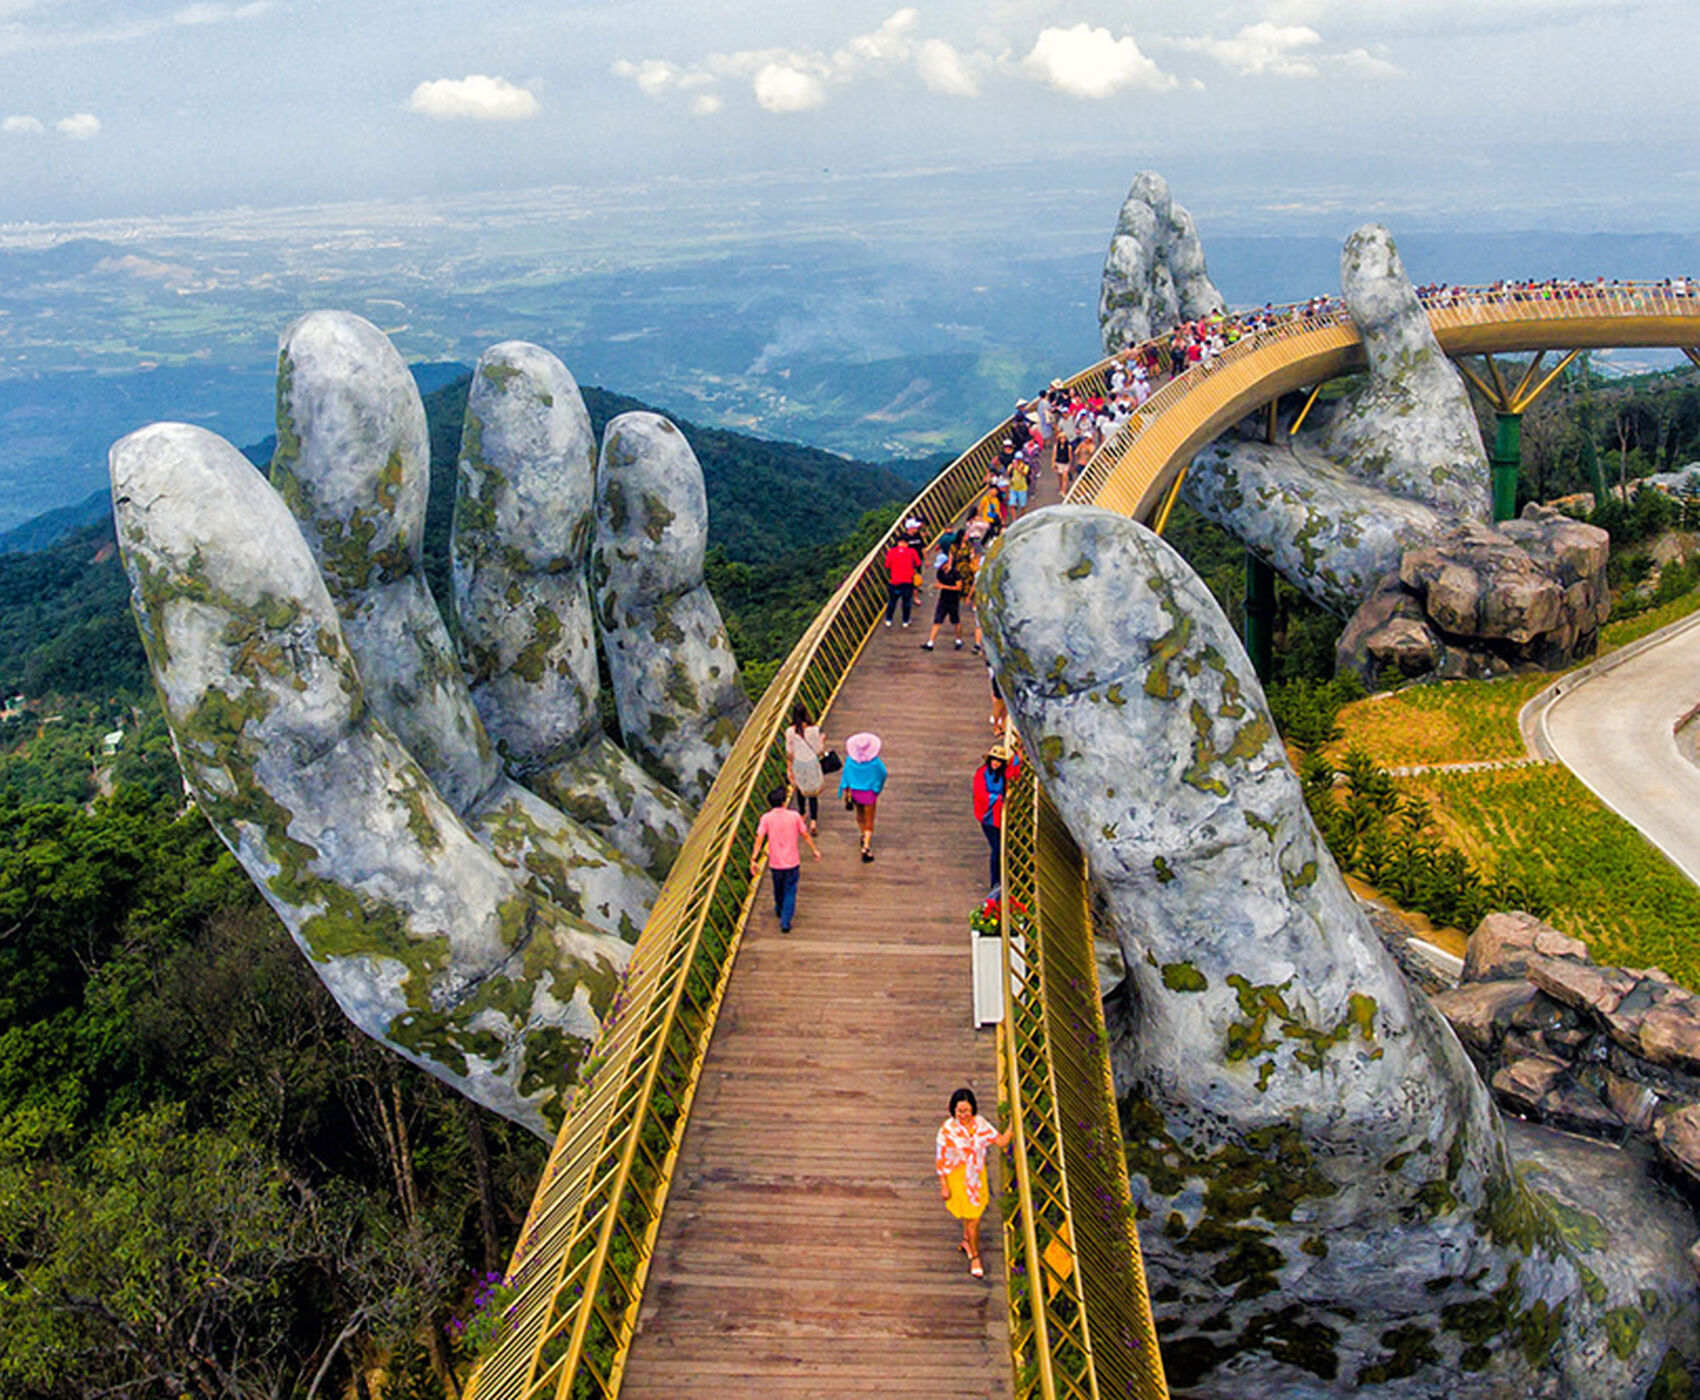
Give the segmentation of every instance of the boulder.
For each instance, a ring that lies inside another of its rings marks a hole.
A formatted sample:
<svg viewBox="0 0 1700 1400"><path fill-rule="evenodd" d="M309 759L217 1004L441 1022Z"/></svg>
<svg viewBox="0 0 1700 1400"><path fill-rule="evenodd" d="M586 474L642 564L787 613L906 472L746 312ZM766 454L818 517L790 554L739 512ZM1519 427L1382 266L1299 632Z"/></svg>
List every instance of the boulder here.
<svg viewBox="0 0 1700 1400"><path fill-rule="evenodd" d="M1105 353L1109 355L1168 331L1181 320L1191 320L1223 310L1226 304L1208 276L1203 250L1189 212L1173 203L1167 182L1157 172L1145 171L1136 175L1120 212L1103 268L1098 319Z"/></svg>
<svg viewBox="0 0 1700 1400"><path fill-rule="evenodd" d="M1485 1056L1492 1054L1511 1023L1512 1013L1535 998L1537 991L1529 982L1520 980L1466 983L1432 998L1430 1003L1449 1023L1467 1047Z"/></svg>
<svg viewBox="0 0 1700 1400"><path fill-rule="evenodd" d="M1463 974L1465 982L1504 980L1527 977L1530 955L1586 958L1586 945L1553 929L1537 917L1524 911L1498 911L1486 915L1468 939Z"/></svg>
<svg viewBox="0 0 1700 1400"><path fill-rule="evenodd" d="M1602 1072L1604 1100L1618 1119L1636 1133L1646 1133L1651 1126L1660 1103L1659 1096L1648 1086L1607 1070Z"/></svg>
<svg viewBox="0 0 1700 1400"><path fill-rule="evenodd" d="M1660 1117L1655 1126L1655 1135L1661 1159L1674 1169L1692 1185L1700 1186L1700 1104L1679 1109Z"/></svg>
<svg viewBox="0 0 1700 1400"><path fill-rule="evenodd" d="M1510 540L1489 527L1465 523L1423 547L1407 552L1400 562L1400 582L1423 602L1425 613L1443 631L1466 639L1499 640L1525 645L1559 623L1565 591L1557 581L1543 572L1532 558Z"/></svg>
<svg viewBox="0 0 1700 1400"><path fill-rule="evenodd" d="M1573 518L1552 507L1538 503L1529 503L1518 519L1502 522L1495 529L1515 543L1550 576L1564 586L1603 579L1610 551L1610 539L1606 531Z"/></svg>
<svg viewBox="0 0 1700 1400"><path fill-rule="evenodd" d="M1639 1050L1652 1064L1700 1074L1700 1014L1690 1002L1666 1002L1655 1006L1642 1017L1639 1029Z"/></svg>
<svg viewBox="0 0 1700 1400"><path fill-rule="evenodd" d="M1602 1023L1619 1005L1634 984L1632 979L1615 969L1604 968L1590 962L1542 956L1538 953L1529 960L1527 976L1540 989L1555 1000L1590 1015Z"/></svg>
<svg viewBox="0 0 1700 1400"><path fill-rule="evenodd" d="M1536 1107L1535 1115L1541 1121L1563 1130L1600 1138L1620 1139L1625 1125L1616 1113L1596 1095L1578 1086L1559 1083L1542 1096Z"/></svg>
<svg viewBox="0 0 1700 1400"><path fill-rule="evenodd" d="M1569 1071L1563 1060L1547 1056L1529 1056L1515 1060L1498 1070L1492 1078L1492 1087L1500 1102L1514 1111L1537 1117L1540 1103Z"/></svg>

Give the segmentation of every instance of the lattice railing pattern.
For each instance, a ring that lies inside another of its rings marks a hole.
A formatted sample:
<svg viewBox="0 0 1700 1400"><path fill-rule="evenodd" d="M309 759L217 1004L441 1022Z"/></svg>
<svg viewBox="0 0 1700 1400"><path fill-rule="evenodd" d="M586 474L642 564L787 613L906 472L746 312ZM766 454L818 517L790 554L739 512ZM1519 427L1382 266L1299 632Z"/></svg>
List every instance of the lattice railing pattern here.
<svg viewBox="0 0 1700 1400"><path fill-rule="evenodd" d="M1088 887L1084 859L1058 816L1044 800L1030 765L1023 765L1005 801L1002 906L1006 991L999 1060L1014 1152L1014 1189L1005 1196L1004 1243L1017 1400L1161 1400L1167 1393L1143 1272L1107 1054L1107 1040L1087 901Z"/></svg>

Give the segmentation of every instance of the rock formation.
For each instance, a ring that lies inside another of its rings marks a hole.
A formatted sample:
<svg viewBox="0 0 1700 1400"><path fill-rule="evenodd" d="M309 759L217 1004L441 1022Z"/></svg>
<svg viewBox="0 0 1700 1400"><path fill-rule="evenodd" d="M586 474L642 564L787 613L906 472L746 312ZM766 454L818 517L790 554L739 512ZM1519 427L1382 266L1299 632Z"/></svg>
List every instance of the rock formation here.
<svg viewBox="0 0 1700 1400"><path fill-rule="evenodd" d="M1042 770L1048 795L1083 849L1128 970L1111 1052L1147 1267L1171 1383L1178 1394L1443 1397L1643 1395L1677 1348L1693 1348L1698 1302L1683 1251L1695 1232L1692 1217L1644 1200L1635 1181L1561 1145L1521 1178L1496 1111L1453 1034L1398 974L1343 882L1309 816L1247 659L1208 591L1162 541L1131 520L1085 507L1036 512L1013 525L980 574L987 647L1025 745ZM1633 1221L1647 1240L1613 1234L1618 1220Z"/></svg>
<svg viewBox="0 0 1700 1400"><path fill-rule="evenodd" d="M1591 653L1612 605L1605 574L1609 543L1603 531L1533 503L1520 519L1492 528L1466 523L1437 530L1430 542L1404 551L1398 571L1385 576L1351 616L1336 650L1340 663L1374 687L1430 674L1443 679L1493 677L1521 668L1561 669L1578 656Z"/></svg>
<svg viewBox="0 0 1700 1400"><path fill-rule="evenodd" d="M1312 431L1277 445L1224 437L1196 457L1186 481L1186 500L1232 533L1312 599L1349 620L1338 660L1373 685L1387 678L1485 676L1521 666L1560 666L1592 650L1607 601L1603 571L1609 542L1604 532L1532 507L1523 520L1492 527L1489 469L1462 379L1445 358L1385 227L1370 224L1347 239L1341 260L1344 302L1364 341L1369 373Z"/></svg>
<svg viewBox="0 0 1700 1400"><path fill-rule="evenodd" d="M1202 247L1190 214L1172 201L1168 184L1157 172L1146 171L1136 174L1120 213L1103 268L1098 318L1106 355L1166 332L1183 319L1190 320L1224 309L1225 303L1208 276Z"/></svg>
<svg viewBox="0 0 1700 1400"><path fill-rule="evenodd" d="M1675 983L1659 969L1630 969L1596 965L1583 944L1522 911L1490 914L1470 937L1460 985L1437 996L1433 1004L1449 1021L1502 1106L1527 1118L1618 1143L1632 1136L1657 1149L1671 1172L1700 1191L1700 997Z"/></svg>
<svg viewBox="0 0 1700 1400"><path fill-rule="evenodd" d="M479 361L463 439L454 544L456 628L467 675L422 581L420 550L429 469L422 405L407 369L377 329L346 313L316 313L290 326L281 339L275 489L228 443L198 428L156 423L115 443L110 459L118 534L139 627L186 778L196 799L355 1023L470 1096L545 1135L556 1121L653 898L689 818L686 804L599 735L596 669L585 568L593 536L594 446L576 385L560 363L532 345L502 344ZM737 677L718 613L702 587L701 474L691 530L647 538L627 567L647 568L692 599L668 635L617 635L626 666L654 671L653 653L716 658L715 709L677 685L645 697L644 722L685 744L707 725L688 777L699 798L723 755ZM689 450L665 456L671 501L691 494ZM604 522L607 538L627 540L625 518Z"/></svg>

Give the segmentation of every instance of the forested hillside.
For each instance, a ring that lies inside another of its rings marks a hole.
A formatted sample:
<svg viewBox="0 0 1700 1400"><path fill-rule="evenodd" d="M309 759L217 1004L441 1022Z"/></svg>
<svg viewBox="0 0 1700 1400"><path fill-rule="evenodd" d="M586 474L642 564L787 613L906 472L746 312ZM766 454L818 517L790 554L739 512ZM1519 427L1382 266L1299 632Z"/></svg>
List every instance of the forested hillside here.
<svg viewBox="0 0 1700 1400"><path fill-rule="evenodd" d="M345 1395L382 1385L386 1400L452 1395L476 1348L478 1298L507 1257L543 1161L542 1144L451 1094L353 1029L205 822L185 805L168 737L148 684L108 517L79 526L44 549L0 556L0 688L29 702L0 722L0 1395L8 1400ZM848 566L873 544L910 486L893 472L802 447L689 429L707 473L712 515L709 571L752 684L759 687ZM434 487L425 548L434 584L444 584L454 465L466 380L430 395ZM589 391L596 426L637 403Z"/></svg>
<svg viewBox="0 0 1700 1400"><path fill-rule="evenodd" d="M477 1299L510 1248L544 1157L539 1143L462 1101L350 1028L246 878L183 797L168 738L148 686L108 521L96 521L35 552L0 555L0 688L29 702L0 722L0 1395L4 1400L367 1395L403 1400L450 1396L475 1347ZM876 542L908 486L896 473L784 444L688 428L707 472L712 524L708 571L753 691L758 691L845 570ZM1531 467L1546 494L1585 487L1597 466L1610 484L1700 456L1700 387L1691 373L1624 388L1577 378L1529 424ZM1284 725L1316 709L1315 684L1330 673L1338 622L1282 586L1277 668ZM1595 513L1615 529L1624 608L1682 583L1646 547L1673 509L1651 493L1627 504L1608 498ZM429 569L440 597L464 379L430 395L434 488L426 540ZM1243 587L1241 550L1223 533L1182 509L1169 534L1235 616ZM591 390L586 395L597 426L635 403Z"/></svg>

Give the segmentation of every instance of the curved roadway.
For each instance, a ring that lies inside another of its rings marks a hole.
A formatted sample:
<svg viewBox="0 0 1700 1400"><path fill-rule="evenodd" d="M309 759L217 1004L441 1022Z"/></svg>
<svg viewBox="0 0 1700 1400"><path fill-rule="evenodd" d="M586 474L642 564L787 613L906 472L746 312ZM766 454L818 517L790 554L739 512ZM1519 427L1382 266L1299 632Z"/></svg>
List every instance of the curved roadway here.
<svg viewBox="0 0 1700 1400"><path fill-rule="evenodd" d="M1700 703L1700 619L1699 615L1655 645L1594 675L1551 701L1540 723L1556 756L1611 808L1632 823L1694 881L1700 884L1700 769L1680 754L1674 732L1676 724Z"/></svg>

